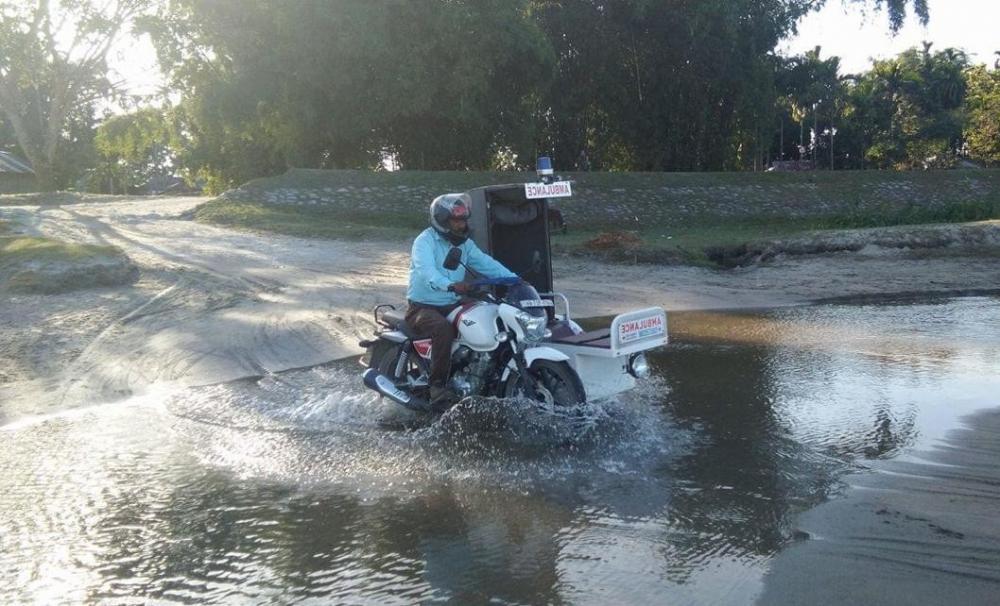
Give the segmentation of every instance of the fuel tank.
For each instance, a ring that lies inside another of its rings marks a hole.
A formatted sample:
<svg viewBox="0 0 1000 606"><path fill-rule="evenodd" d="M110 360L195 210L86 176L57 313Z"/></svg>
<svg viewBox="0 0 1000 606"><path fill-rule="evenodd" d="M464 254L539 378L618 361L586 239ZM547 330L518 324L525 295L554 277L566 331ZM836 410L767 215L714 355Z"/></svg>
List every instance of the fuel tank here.
<svg viewBox="0 0 1000 606"><path fill-rule="evenodd" d="M491 351L497 348L498 344L496 337L497 333L498 305L482 302L476 302L461 306L449 314L448 319L457 329L460 342L476 351Z"/></svg>

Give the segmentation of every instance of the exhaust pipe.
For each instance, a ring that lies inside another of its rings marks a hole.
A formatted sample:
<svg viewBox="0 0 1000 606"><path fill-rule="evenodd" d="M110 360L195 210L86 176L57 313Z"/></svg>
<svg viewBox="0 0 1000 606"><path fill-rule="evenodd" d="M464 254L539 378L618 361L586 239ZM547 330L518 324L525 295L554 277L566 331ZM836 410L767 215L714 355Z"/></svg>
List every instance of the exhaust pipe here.
<svg viewBox="0 0 1000 606"><path fill-rule="evenodd" d="M424 399L413 396L397 388L390 379L373 368L369 368L363 374L363 381L365 386L388 398L406 408L419 412L427 412L431 409L428 404Z"/></svg>

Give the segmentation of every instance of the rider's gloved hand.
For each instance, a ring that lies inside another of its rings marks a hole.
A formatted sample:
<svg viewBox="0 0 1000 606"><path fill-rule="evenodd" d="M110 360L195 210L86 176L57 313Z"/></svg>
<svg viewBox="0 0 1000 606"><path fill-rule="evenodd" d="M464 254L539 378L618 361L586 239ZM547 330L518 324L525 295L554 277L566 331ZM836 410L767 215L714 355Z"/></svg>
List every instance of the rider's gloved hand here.
<svg viewBox="0 0 1000 606"><path fill-rule="evenodd" d="M448 290L456 293L462 295L468 294L473 288L473 285L469 282L462 281L464 282L460 282L452 283L448 288Z"/></svg>

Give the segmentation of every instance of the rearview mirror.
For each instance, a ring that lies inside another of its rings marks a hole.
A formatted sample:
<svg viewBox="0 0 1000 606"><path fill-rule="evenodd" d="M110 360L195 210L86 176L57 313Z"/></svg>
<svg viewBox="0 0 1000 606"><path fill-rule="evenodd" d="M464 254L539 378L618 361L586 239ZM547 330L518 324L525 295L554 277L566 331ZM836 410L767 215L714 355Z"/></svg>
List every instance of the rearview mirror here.
<svg viewBox="0 0 1000 606"><path fill-rule="evenodd" d="M452 247L447 254L443 264L444 268L450 271L457 269L461 261L462 251L459 247Z"/></svg>

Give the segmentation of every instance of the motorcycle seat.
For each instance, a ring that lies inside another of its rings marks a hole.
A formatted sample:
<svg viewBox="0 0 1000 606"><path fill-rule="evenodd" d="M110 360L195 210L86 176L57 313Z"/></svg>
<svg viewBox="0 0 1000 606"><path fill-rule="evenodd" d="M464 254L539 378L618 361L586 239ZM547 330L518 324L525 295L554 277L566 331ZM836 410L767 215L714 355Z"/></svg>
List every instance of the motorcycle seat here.
<svg viewBox="0 0 1000 606"><path fill-rule="evenodd" d="M388 310L381 317L384 322L392 328L401 332L411 338L419 338L415 331L405 322L405 312L397 310Z"/></svg>

